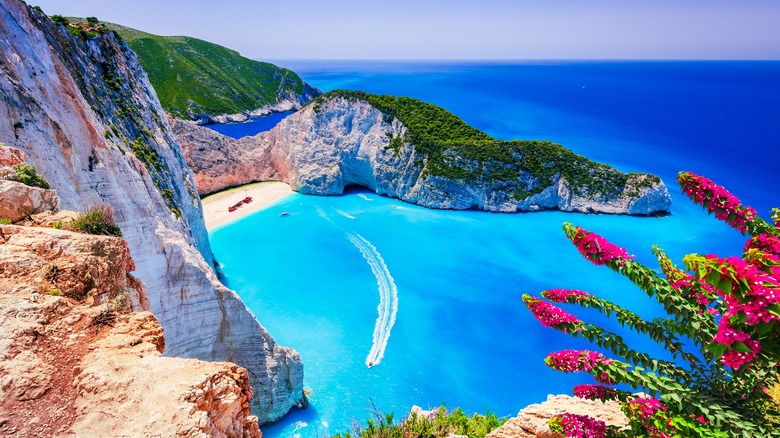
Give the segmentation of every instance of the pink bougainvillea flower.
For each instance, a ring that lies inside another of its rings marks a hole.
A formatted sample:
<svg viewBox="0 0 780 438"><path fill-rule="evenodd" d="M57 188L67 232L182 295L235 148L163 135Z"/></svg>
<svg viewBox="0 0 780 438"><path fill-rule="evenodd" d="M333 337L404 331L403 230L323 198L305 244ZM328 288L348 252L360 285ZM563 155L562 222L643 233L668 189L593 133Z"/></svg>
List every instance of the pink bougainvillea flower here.
<svg viewBox="0 0 780 438"><path fill-rule="evenodd" d="M523 300L527 307L538 321L544 326L550 328L557 328L567 333L570 325L578 325L582 322L578 318L547 302L528 296L524 296Z"/></svg>
<svg viewBox="0 0 780 438"><path fill-rule="evenodd" d="M709 179L690 172L681 172L677 179L683 191L696 203L703 206L710 212L715 214L716 218L726 222L734 228L744 233L747 231L747 223L756 220L757 212L751 207L744 207L738 198Z"/></svg>
<svg viewBox="0 0 780 438"><path fill-rule="evenodd" d="M583 384L577 385L573 388L573 393L575 397L592 400L602 400L602 401L614 399L617 394L617 390L603 385Z"/></svg>
<svg viewBox="0 0 780 438"><path fill-rule="evenodd" d="M581 415L566 413L553 417L549 422L551 430L562 433L567 437L590 438L601 438L606 436L606 425L604 422L585 415Z"/></svg>
<svg viewBox="0 0 780 438"><path fill-rule="evenodd" d="M569 289L549 289L541 292L542 296L554 302L565 303L572 303L586 300L588 298L593 296L593 295L585 291Z"/></svg>
<svg viewBox="0 0 780 438"><path fill-rule="evenodd" d="M587 350L563 350L558 352L552 353L545 359L545 363L550 367L555 370L566 372L590 372L599 364L610 364L615 361L604 356L600 353ZM598 382L607 385L617 383L609 377L605 371L601 373L593 376Z"/></svg>
<svg viewBox="0 0 780 438"><path fill-rule="evenodd" d="M611 243L599 235L569 224L565 224L565 230L567 235L584 257L596 265L603 265L610 261L614 261L621 266L634 256L630 256L625 249Z"/></svg>

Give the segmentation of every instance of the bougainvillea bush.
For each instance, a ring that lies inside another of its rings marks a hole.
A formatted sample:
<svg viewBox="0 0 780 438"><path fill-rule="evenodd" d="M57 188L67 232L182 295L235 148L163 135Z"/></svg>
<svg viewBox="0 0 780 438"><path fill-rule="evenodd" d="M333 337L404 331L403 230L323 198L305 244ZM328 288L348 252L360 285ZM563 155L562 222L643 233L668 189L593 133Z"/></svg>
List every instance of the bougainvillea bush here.
<svg viewBox="0 0 780 438"><path fill-rule="evenodd" d="M685 269L678 268L659 247L653 247L652 251L659 261L660 273L635 261L626 251L598 235L567 223L563 230L583 256L596 265L603 265L625 276L649 296L656 299L664 308L667 317L649 320L585 291L562 289L545 290L541 294L544 299L523 295L523 301L541 324L590 341L613 357L594 351L566 350L550 354L544 361L553 369L565 372L584 372L593 375L597 384L575 386L574 395L581 398L619 401L630 422L628 428L620 430L589 417L567 414L553 418L550 422L551 429L570 437L610 437L633 436L664 437L780 437L780 411L766 390L777 381L780 358L780 210L773 210L773 224L761 219L751 207L742 206L738 198L710 180L689 172L682 172L677 177L684 193L717 217L748 237L742 257L688 254L683 260ZM631 348L620 335L582 320L552 303L565 303L593 309L615 319L625 328L647 336L664 349L671 360L660 360Z"/></svg>

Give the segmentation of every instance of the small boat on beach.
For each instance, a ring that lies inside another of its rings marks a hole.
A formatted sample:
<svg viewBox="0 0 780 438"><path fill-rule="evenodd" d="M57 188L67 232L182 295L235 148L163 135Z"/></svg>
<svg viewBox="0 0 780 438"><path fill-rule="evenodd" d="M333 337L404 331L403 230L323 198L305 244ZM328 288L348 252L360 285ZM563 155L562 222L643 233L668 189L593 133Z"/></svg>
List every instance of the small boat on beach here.
<svg viewBox="0 0 780 438"><path fill-rule="evenodd" d="M246 196L242 202L247 204L252 202L253 201L252 197L247 196L247 198Z"/></svg>

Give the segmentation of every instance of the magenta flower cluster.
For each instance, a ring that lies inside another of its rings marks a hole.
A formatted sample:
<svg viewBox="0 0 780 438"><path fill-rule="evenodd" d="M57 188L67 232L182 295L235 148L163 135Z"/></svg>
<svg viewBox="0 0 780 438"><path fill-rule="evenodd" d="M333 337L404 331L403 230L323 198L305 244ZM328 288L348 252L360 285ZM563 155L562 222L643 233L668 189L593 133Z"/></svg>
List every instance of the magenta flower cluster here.
<svg viewBox="0 0 780 438"><path fill-rule="evenodd" d="M550 328L557 328L566 333L569 331L565 324L578 325L582 322L578 318L551 304L546 302L526 295L523 299L527 307L538 321L544 326Z"/></svg>
<svg viewBox="0 0 780 438"><path fill-rule="evenodd" d="M711 256L707 256L710 260L715 260L721 267L721 280L727 280L732 282L732 288L736 289L746 284L750 287L743 299L739 299L734 293L724 295L728 310L727 316L735 316L742 312L746 318L746 324L754 325L761 322L768 323L773 320L780 320L780 317L769 312L768 306L780 303L780 285L777 278L759 269L755 266L738 257L730 257L726 259L721 259Z"/></svg>
<svg viewBox="0 0 780 438"><path fill-rule="evenodd" d="M588 298L594 295L584 291L571 289L549 289L541 292L542 296L554 302L565 303L572 303L584 301Z"/></svg>
<svg viewBox="0 0 780 438"><path fill-rule="evenodd" d="M552 353L545 358L545 363L551 368L558 371L569 372L590 372L599 364L610 364L615 361L604 356L600 353L587 350L563 350L558 352ZM594 375L594 378L600 383L609 385L617 383L609 377L606 372L602 372L601 375Z"/></svg>
<svg viewBox="0 0 780 438"><path fill-rule="evenodd" d="M751 338L747 332L735 330L732 326L733 318L740 317L743 325L754 326L780 320L779 316L769 310L780 303L780 285L777 277L738 257L720 258L710 255L706 259L708 276L714 272L720 275L719 282L729 282L732 292L727 293L719 288L718 293L722 295L727 309L720 321L718 332L712 341L731 347L721 358L724 363L735 370L750 362L757 357L761 350L760 341ZM736 342L741 343L740 348L734 348Z"/></svg>
<svg viewBox="0 0 780 438"><path fill-rule="evenodd" d="M716 295L712 286L706 283L698 283L692 275L673 266L670 260L660 257L659 260L661 268L671 287L680 292L681 295L701 306L709 306L714 300ZM715 309L710 308L706 309L712 314L718 313ZM699 315L704 312L699 308ZM701 292L702 288L705 292ZM700 289L694 286L699 286Z"/></svg>
<svg viewBox="0 0 780 438"><path fill-rule="evenodd" d="M579 227L571 227L567 232L568 236L583 256L596 265L603 265L607 262L611 261L615 261L621 266L625 264L627 260L635 256L629 256L626 250L618 246L611 243L604 238L594 233L585 230Z"/></svg>
<svg viewBox="0 0 780 438"><path fill-rule="evenodd" d="M656 426L655 421L657 414L667 412L668 408L659 399L639 397L628 402L625 406L629 417L639 418L647 432L649 437L666 438L672 438L668 432L676 435L674 427L671 424L671 419L667 419L667 423L663 429Z"/></svg>
<svg viewBox="0 0 780 438"><path fill-rule="evenodd" d="M700 176L690 172L681 172L678 176L678 181L683 191L696 203L703 206L709 211L715 214L716 218L725 221L733 227L743 233L747 231L747 223L753 221L757 216L756 211L751 207L743 207L739 199L728 191L723 187L716 184L711 180L705 177Z"/></svg>
<svg viewBox="0 0 780 438"><path fill-rule="evenodd" d="M667 411L667 407L659 399L639 397L632 400L628 403L629 410L641 418L646 419L654 417L658 410Z"/></svg>
<svg viewBox="0 0 780 438"><path fill-rule="evenodd" d="M725 364L733 369L738 369L743 365L750 362L757 356L761 349L759 341L751 339L750 335L744 332L735 330L729 326L728 318L724 318L721 322L718 333L712 341L731 347L735 342L739 342L743 344L750 350L749 352L739 351L731 349L724 353L721 359Z"/></svg>
<svg viewBox="0 0 780 438"><path fill-rule="evenodd" d="M551 430L562 433L567 437L590 438L601 438L606 436L606 425L604 422L585 415L581 415L566 413L553 417L550 421Z"/></svg>
<svg viewBox="0 0 780 438"><path fill-rule="evenodd" d="M780 261L780 239L779 237L766 234L760 234L749 239L745 246L745 251L752 249L757 249L776 261Z"/></svg>
<svg viewBox="0 0 780 438"><path fill-rule="evenodd" d="M616 390L607 386L590 384L582 384L580 385L576 385L573 389L573 393L576 397L591 400L602 400L602 401L614 399L617 394Z"/></svg>

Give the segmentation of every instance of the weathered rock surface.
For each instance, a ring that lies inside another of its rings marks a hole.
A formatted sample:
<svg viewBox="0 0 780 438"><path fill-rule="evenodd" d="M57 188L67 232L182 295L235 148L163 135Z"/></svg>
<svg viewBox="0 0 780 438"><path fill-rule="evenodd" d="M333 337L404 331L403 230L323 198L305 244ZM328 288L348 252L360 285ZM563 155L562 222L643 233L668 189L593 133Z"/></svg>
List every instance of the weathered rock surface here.
<svg viewBox="0 0 780 438"><path fill-rule="evenodd" d="M605 402L582 399L565 395L549 395L546 401L540 404L530 405L520 411L516 417L511 419L501 427L488 434L486 438L556 438L560 435L551 432L547 424L552 417L565 413L589 416L613 426L623 427L628 425L628 420L621 410L618 402Z"/></svg>
<svg viewBox="0 0 780 438"><path fill-rule="evenodd" d="M0 166L11 167L15 165L27 161L27 156L21 150L14 148L9 147L5 145L0 144Z"/></svg>
<svg viewBox="0 0 780 438"><path fill-rule="evenodd" d="M11 220L11 222L16 222L31 215L45 211L57 210L58 206L58 199L54 190L28 186L24 184L14 181L0 180L0 218L6 218Z"/></svg>
<svg viewBox="0 0 780 438"><path fill-rule="evenodd" d="M249 415L252 391L246 370L235 365L161 356L165 343L162 329L150 312L131 312L149 308L142 282L130 275L135 266L125 241L119 237L96 236L49 228L0 225L0 375L0 436L111 436L260 437L257 418Z"/></svg>
<svg viewBox="0 0 780 438"><path fill-rule="evenodd" d="M308 105L285 119L269 132L238 140L207 132L191 123L175 121L172 126L195 176L197 190L203 194L234 185L267 179L281 179L298 192L323 195L341 194L347 185L360 185L378 193L430 208L449 209L477 209L498 212L533 211L552 209L565 211L644 215L668 213L672 199L662 181L644 184L645 175L629 175L627 182L617 193L606 195L583 195L569 189L569 182L560 176L538 193L521 200L514 198L520 187L536 187L540 183L530 174L521 174L517 181L466 182L426 173L426 160L412 144L406 143L396 150L389 147L390 138L406 138L407 128L395 118L391 119L365 101L335 97L314 105ZM478 163L465 163L465 167L476 167Z"/></svg>
<svg viewBox="0 0 780 438"><path fill-rule="evenodd" d="M256 181L279 180L283 177L271 163L272 159L269 148L257 147L257 140L251 137L245 137L237 140L220 134L210 129L197 126L191 122L169 117L169 122L181 146L183 155L187 158L197 191L201 196L229 187L236 186Z"/></svg>
<svg viewBox="0 0 780 438"><path fill-rule="evenodd" d="M66 29L16 0L0 0L0 90L4 98L0 100L0 142L19 148L59 194L61 208L78 211L101 202L111 205L137 266L135 273L148 287L150 308L166 332L166 355L233 362L246 368L255 391L252 408L262 423L280 418L290 407L302 403L302 365L295 351L278 346L233 291L221 285L212 269L213 261L198 197L184 159L146 76L130 49L110 32L87 40L72 36Z"/></svg>
<svg viewBox="0 0 780 438"><path fill-rule="evenodd" d="M236 114L216 115L202 114L197 117L197 123L202 125L211 123L215 124L240 123L248 121L250 118L264 116L269 114L289 111L298 109L310 100L322 94L320 90L305 83L304 84L303 92L299 94L292 92L284 93L279 96L279 101L274 104L270 104L254 110Z"/></svg>

